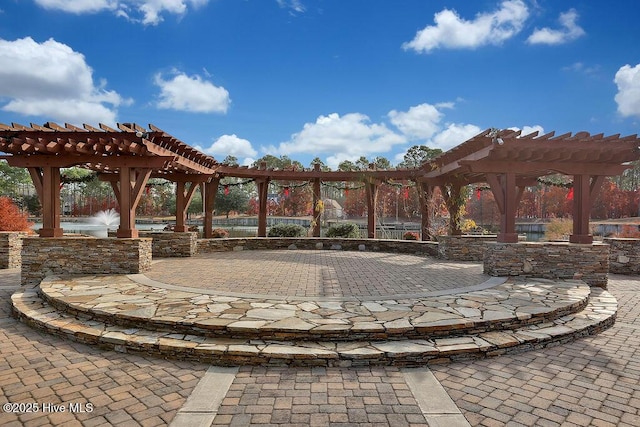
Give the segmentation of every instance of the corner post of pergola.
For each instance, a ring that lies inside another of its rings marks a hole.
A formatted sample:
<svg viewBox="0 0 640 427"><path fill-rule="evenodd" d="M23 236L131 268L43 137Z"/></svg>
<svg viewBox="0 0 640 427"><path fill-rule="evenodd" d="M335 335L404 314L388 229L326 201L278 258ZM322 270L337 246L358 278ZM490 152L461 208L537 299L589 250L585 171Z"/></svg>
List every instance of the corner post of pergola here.
<svg viewBox="0 0 640 427"><path fill-rule="evenodd" d="M589 225L590 221L590 213L593 201L603 184L605 176L594 176L592 180L590 175L574 175L573 184L573 233L569 238L570 243L589 244L593 244L593 237L590 233Z"/></svg>
<svg viewBox="0 0 640 427"><path fill-rule="evenodd" d="M416 184L419 196L421 215L421 240L426 241L430 240L431 214L431 206L433 202L433 198L434 186L422 181L416 181Z"/></svg>
<svg viewBox="0 0 640 427"><path fill-rule="evenodd" d="M258 224L257 237L266 237L268 205L268 191L270 179L267 175L265 178L256 179L256 183L258 192L258 202L259 206L258 217ZM267 167L266 162L262 162L259 166L259 170L265 170Z"/></svg>
<svg viewBox="0 0 640 427"><path fill-rule="evenodd" d="M212 238L213 232L213 227L212 223L213 219L213 212L215 209L215 199L218 189L220 181L220 177L214 177L209 181L204 183L204 222L203 229L205 238Z"/></svg>
<svg viewBox="0 0 640 427"><path fill-rule="evenodd" d="M497 242L508 243L518 243L518 235L515 229L515 220L517 207L519 198L516 183L516 174L513 172L507 172L499 175L491 173L486 175L486 179L490 187L493 194L501 216L500 228L500 232L497 237Z"/></svg>
<svg viewBox="0 0 640 427"><path fill-rule="evenodd" d="M197 180L193 180L189 181L185 180L178 180L176 183L176 225L173 232L185 232L189 230L189 228L186 223L187 215L187 211L192 201L195 194L195 190L198 188L198 184ZM189 187L187 187L186 183L190 183Z"/></svg>
<svg viewBox="0 0 640 427"><path fill-rule="evenodd" d="M110 181L120 208L120 224L115 236L119 238L136 238L140 235L135 227L135 211L142 195L142 191L146 185L153 169L138 169L126 166L121 166L119 172L119 186L113 181Z"/></svg>
<svg viewBox="0 0 640 427"><path fill-rule="evenodd" d="M322 201L321 194L321 178L314 178L313 181L313 223L312 237L320 237L321 233L321 219L322 211L320 202ZM320 164L315 162L314 167L314 172L320 172Z"/></svg>
<svg viewBox="0 0 640 427"><path fill-rule="evenodd" d="M376 206L379 183L377 180L371 177L365 177L365 185L367 204L367 215L368 219L367 223L368 233L368 238L375 239L376 237ZM371 163L369 165L369 170L375 170L375 164Z"/></svg>
<svg viewBox="0 0 640 427"><path fill-rule="evenodd" d="M63 237L63 230L60 226L60 198L61 180L59 167L44 166L42 167L29 167L28 169L35 187L42 206L42 219L43 225L39 232L40 237Z"/></svg>

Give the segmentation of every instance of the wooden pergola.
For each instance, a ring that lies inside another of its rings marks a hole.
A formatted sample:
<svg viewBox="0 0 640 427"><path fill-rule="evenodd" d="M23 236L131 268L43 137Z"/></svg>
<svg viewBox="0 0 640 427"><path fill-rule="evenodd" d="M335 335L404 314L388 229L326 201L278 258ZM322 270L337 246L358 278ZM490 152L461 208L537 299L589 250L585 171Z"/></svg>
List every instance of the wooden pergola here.
<svg viewBox="0 0 640 427"><path fill-rule="evenodd" d="M49 121L43 126L32 124L28 127L14 123L10 126L0 124L0 152L12 154L4 157L11 166L28 168L42 206L43 227L40 231L40 237L59 237L64 234L60 224L60 169L75 166L86 168L98 172L101 179L110 182L120 208L120 225L117 232L118 237L138 237L138 232L135 228L135 210L149 177L161 177L177 182L177 198L178 212L187 211L180 206L188 206L196 186L192 186L185 191L185 182L205 182L213 175L218 164L213 158L198 151L151 124L148 130L134 124L118 124L118 131L102 124L97 128L87 125L82 128L67 124L63 127ZM186 231L185 214L177 216L176 231Z"/></svg>
<svg viewBox="0 0 640 427"><path fill-rule="evenodd" d="M368 238L374 238L376 227L376 209L377 191L380 184L388 180L395 180L416 181L423 173L421 168L409 169L377 170L373 164L369 164L369 170L363 171L322 171L317 163L312 170L281 170L267 169L263 164L258 168L252 168L236 166L220 166L217 170L217 180L227 176L231 177L252 178L257 182L260 205L258 225L258 236L266 236L267 190L269 182L277 180L286 181L306 181L313 184L313 203L314 209L313 236L320 237L320 212L314 208L320 198L320 188L322 182L364 182L366 195L368 218Z"/></svg>
<svg viewBox="0 0 640 427"><path fill-rule="evenodd" d="M49 122L44 125L0 125L0 151L9 154L3 157L11 166L28 167L43 208L43 227L40 231L40 237L58 237L64 233L60 225L60 168L78 166L99 172L100 179L110 182L120 207L121 221L117 237L137 237L135 226L135 210L149 177L161 177L176 183L176 232L187 231L186 212L198 185L202 188L205 208L204 235L211 237L215 195L221 179L225 177L249 178L256 180L259 203L258 236L266 236L268 183L275 180L311 182L315 207L320 197L321 182L361 182L365 184L368 213L368 236L374 239L376 231L376 200L378 185L390 179L416 182L421 201L423 239L427 236L430 222L428 206L435 187L440 187L450 212L452 224L459 213L461 188L466 185L481 182L489 183L501 215L501 231L497 239L502 242L516 242L515 223L516 208L526 187L536 185L538 177L558 173L572 176L574 185L574 227L570 242L576 243L592 243L589 233L589 214L592 203L606 176L617 176L630 167L629 162L640 159L640 139L635 135L625 137L593 135L583 132L555 137L553 132L539 137L537 133L521 136L519 131L489 129L415 169L376 170L372 165L366 171L321 171L318 166L310 170L269 170L263 165L253 168L224 165L152 125L147 129L132 123L119 124L117 130L101 124L97 128L85 125L81 128L68 124L62 126ZM314 236L320 236L319 212L314 210Z"/></svg>
<svg viewBox="0 0 640 427"><path fill-rule="evenodd" d="M538 131L521 137L521 131L488 129L424 165L425 173L420 179L427 185L449 186L455 192L465 185L482 182L489 184L501 216L499 242L518 242L518 237L514 227L517 207L527 186L535 186L539 177L558 173L573 177L573 234L569 237L572 243L593 243L593 238L589 232L589 218L592 205L606 177L619 175L631 167L630 162L640 159L640 140L635 134L621 138L619 134L606 137L602 134L592 135L586 132L556 136L554 132L539 136Z"/></svg>

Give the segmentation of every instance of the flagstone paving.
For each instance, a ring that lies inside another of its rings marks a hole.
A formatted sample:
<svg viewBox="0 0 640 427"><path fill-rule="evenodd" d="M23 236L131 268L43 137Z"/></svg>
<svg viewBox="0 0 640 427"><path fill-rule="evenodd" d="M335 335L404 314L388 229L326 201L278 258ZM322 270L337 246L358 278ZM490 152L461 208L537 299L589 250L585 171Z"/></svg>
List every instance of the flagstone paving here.
<svg viewBox="0 0 640 427"><path fill-rule="evenodd" d="M428 292L410 295L398 295L393 299L381 299L361 302L353 297L346 299L316 297L311 300L263 295L244 295L230 296L213 291L204 294L196 288L179 288L148 280L143 275L110 276L49 277L40 284L38 292L48 303L61 310L74 314L82 314L89 318L121 325L192 334L195 330L204 335L214 337L265 339L269 338L318 339L383 339L398 335L402 338L450 335L450 329L456 329L459 335L464 332L503 329L507 326L541 323L584 308L590 295L590 287L579 281L551 281L543 279L509 280L494 278L480 285L454 289L444 292Z"/></svg>
<svg viewBox="0 0 640 427"><path fill-rule="evenodd" d="M389 364L408 366L473 357L482 357L544 346L598 332L612 325L617 309L615 298L602 289L591 288L580 281L551 281L543 279L494 279L480 285L428 293L397 296L394 300L360 301L353 296L345 300L332 297L293 297L289 298L249 295L232 297L225 294L152 282L142 275L49 277L35 288L27 287L11 296L16 316L33 327L78 341L121 351L231 365L354 366Z"/></svg>

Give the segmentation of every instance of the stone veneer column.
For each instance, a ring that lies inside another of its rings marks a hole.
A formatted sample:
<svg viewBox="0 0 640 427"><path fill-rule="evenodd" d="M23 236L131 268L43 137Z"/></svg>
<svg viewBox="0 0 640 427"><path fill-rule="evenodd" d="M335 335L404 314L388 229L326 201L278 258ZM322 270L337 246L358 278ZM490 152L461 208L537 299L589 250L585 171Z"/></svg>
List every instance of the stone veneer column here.
<svg viewBox="0 0 640 427"><path fill-rule="evenodd" d="M30 237L23 239L22 255L22 285L35 285L48 275L91 274L134 274L144 272L150 268L152 257L151 238L103 238L83 237L35 238Z"/></svg>
<svg viewBox="0 0 640 427"><path fill-rule="evenodd" d="M15 268L20 267L21 263L22 238L26 235L24 233L14 232L0 232L0 269Z"/></svg>
<svg viewBox="0 0 640 427"><path fill-rule="evenodd" d="M153 239L152 246L153 257L189 257L194 256L197 252L197 232L180 232L148 231L140 231L140 236Z"/></svg>
<svg viewBox="0 0 640 427"><path fill-rule="evenodd" d="M603 241L610 245L609 270L612 273L630 275L640 275L640 239L636 238L604 238Z"/></svg>
<svg viewBox="0 0 640 427"><path fill-rule="evenodd" d="M552 279L580 279L590 285L607 289L607 276L609 269L609 245L600 243L588 244L574 244L562 242L532 242L510 243L495 242L487 244L487 250L484 260L484 272L492 276L514 276L537 277Z"/></svg>

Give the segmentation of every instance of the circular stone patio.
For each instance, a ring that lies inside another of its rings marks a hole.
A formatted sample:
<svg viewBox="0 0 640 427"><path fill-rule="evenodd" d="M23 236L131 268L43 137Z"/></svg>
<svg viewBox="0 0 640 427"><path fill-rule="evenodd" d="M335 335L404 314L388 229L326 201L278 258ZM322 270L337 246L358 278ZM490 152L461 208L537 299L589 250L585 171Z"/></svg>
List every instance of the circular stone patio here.
<svg viewBox="0 0 640 427"><path fill-rule="evenodd" d="M424 256L378 252L357 252L317 250L256 250L225 252L199 255L191 258L167 258L154 262L150 271L145 272L146 276L155 281L171 285L225 294L266 295L285 297L329 297L333 299L344 297L354 297L362 299L381 299L403 295L425 296L431 294L453 293L485 283L490 277L482 273L482 264L466 262L448 262Z"/></svg>
<svg viewBox="0 0 640 427"><path fill-rule="evenodd" d="M410 366L476 357L484 357L541 347L600 332L613 324L618 303L605 290L590 287L583 282L490 277L483 275L481 263L443 262L430 257L378 252L348 252L325 250L250 250L205 254L188 258L157 259L145 274L118 275L48 276L39 284L12 294L13 314L28 325L75 340L124 352L134 352L225 365L259 364L272 365L346 366L393 364Z"/></svg>

